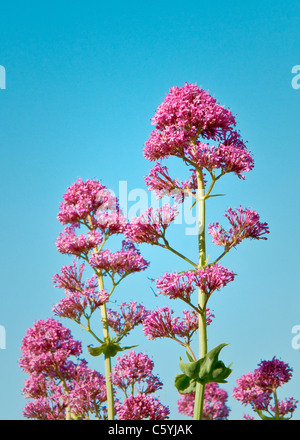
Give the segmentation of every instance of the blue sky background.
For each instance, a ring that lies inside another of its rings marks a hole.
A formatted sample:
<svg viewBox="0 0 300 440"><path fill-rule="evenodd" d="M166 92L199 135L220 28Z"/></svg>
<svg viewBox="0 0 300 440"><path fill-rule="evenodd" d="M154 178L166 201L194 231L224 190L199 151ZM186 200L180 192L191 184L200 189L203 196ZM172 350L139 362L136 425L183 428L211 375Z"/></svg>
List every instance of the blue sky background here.
<svg viewBox="0 0 300 440"><path fill-rule="evenodd" d="M300 324L299 274L299 198L298 167L300 91L292 88L292 66L299 64L299 3L295 1L204 1L100 2L86 0L69 2L7 2L1 5L0 32L0 64L6 68L6 90L0 90L1 206L1 266L0 323L6 330L6 349L0 349L0 419L22 419L22 409L26 403L21 393L25 376L18 367L21 340L35 321L52 317L51 308L64 294L52 287L52 276L72 260L57 253L54 240L62 229L56 218L63 192L79 177L101 179L104 184L118 192L119 181L127 181L128 191L145 187L143 178L152 165L143 158L142 148L152 129L150 119L171 86L182 86L185 82L198 83L237 115L238 127L255 158L255 168L244 181L231 177L220 180L218 187L227 197L211 200L208 209L208 222L223 221L224 210L231 206L247 206L259 211L262 220L269 223L271 233L267 241L244 242L223 260L224 265L238 273L237 280L213 297L209 305L217 317L209 329L209 347L228 341L222 357L226 364L233 362L233 372L224 388L229 392L230 419L240 419L246 410L230 397L237 378L255 368L260 361L277 356L294 368L293 380L280 391L280 398L292 396L300 400L300 353L292 347L292 327ZM175 271L180 261L162 249L142 246L143 255L151 261L151 267L145 273L126 279L116 295L121 301L136 299L150 308L171 304L165 298L154 298L148 277L159 277L165 270ZM173 386L174 375L178 373L178 358L184 354L172 340L147 341L139 330L127 339L154 358L155 368L165 385L160 395L163 403L170 406L172 419L179 418L176 409L177 392ZM196 251L195 237L186 237L182 226L173 226L168 239L176 248L192 256ZM62 323L70 327L74 336L87 344L93 342L68 320ZM89 359L91 366L102 371L101 358ZM208 240L208 253L218 256L219 251ZM176 310L182 310L181 304L172 303ZM300 419L300 406L293 417Z"/></svg>

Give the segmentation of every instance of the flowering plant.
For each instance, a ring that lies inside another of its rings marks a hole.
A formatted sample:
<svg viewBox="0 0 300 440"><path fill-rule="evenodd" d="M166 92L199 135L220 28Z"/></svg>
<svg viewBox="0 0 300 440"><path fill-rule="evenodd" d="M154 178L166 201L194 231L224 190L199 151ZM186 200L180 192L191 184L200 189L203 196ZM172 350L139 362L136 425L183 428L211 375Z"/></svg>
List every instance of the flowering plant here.
<svg viewBox="0 0 300 440"><path fill-rule="evenodd" d="M245 179L244 173L252 170L254 165L253 158L236 129L236 120L232 113L219 104L209 93L195 85L186 83L183 87L172 87L162 103L158 107L152 121L155 127L144 147L144 157L156 163L144 180L148 188L155 193L159 200L168 195L174 202L172 208L169 203L155 211L151 208L131 221L125 232L126 236L136 243L146 243L164 248L175 254L191 267L187 270L165 274L156 281L157 293L183 301L191 311L184 311L185 317L183 321L172 316L172 312L169 308L149 313L143 324L145 333L148 338L166 337L175 340L187 349L188 362L180 361L181 374L176 377L175 386L182 395L191 394L194 408L193 415L196 420L203 418L205 387L213 383L224 383L232 371L218 358L222 348L228 344L222 343L208 351L207 342L207 328L212 316L207 304L213 294L234 280L235 273L219 264L220 260L233 248L246 238L265 239L269 231L267 224L261 222L258 214L251 209L239 207L235 209L229 208L225 215L231 225L227 231L218 223L213 223L208 226L208 232L212 237L213 243L223 248L221 254L210 262L206 252L206 204L209 199L221 195L213 193L216 182L228 173L233 173L240 179ZM167 229L178 213L178 204L183 203L187 197L193 197L198 213L198 258L192 258L175 249L166 238ZM176 157L188 166L189 177L184 181L171 177L168 167L162 161L170 157ZM197 334L199 339L199 356L193 352L191 346L192 336ZM198 298L193 294L198 290ZM206 173L210 178L206 181Z"/></svg>
<svg viewBox="0 0 300 440"><path fill-rule="evenodd" d="M207 304L213 296L235 279L235 273L221 264L221 260L244 239L266 240L269 229L255 210L240 206L235 209L229 207L225 213L230 228L226 229L217 221L206 225L206 205L209 199L223 195L214 192L215 185L221 178L230 173L243 180L246 172L253 170L254 161L236 128L236 118L207 92L195 85L186 83L183 87L172 87L152 119L155 127L144 147L145 159L156 162L145 179L146 186L160 199L169 197L174 203L165 203L156 209L152 207L129 221L123 215L117 198L99 181L78 179L64 194L57 218L64 227L55 244L60 253L73 256L72 264L64 266L53 278L54 286L63 290L65 295L52 309L56 317L70 319L86 330L97 344L88 346L89 355L104 357L104 375L90 369L85 360L78 357L83 353L81 343L73 339L69 330L54 319L39 321L28 331L23 341L20 366L29 376L24 388L25 397L34 399L25 406L24 415L29 418L48 419L102 419L157 420L169 418L169 410L153 394L162 389L162 381L153 372L154 364L147 354L133 351L134 346L123 346L123 339L140 324L147 339L167 338L173 340L185 350L188 359L179 361L180 374L175 377L175 385L179 393L178 411L197 420L222 420L228 418L227 393L218 385L226 382L232 370L218 358L226 342L209 349L207 341L208 326L213 322L214 316ZM113 294L121 282L129 275L145 271L149 265L137 248L141 243L163 248L176 255L184 265L181 271L162 272L156 281L157 293L175 301L182 301L185 307L179 317L169 305L149 311L135 301L128 303L119 301L117 307L111 307ZM283 419L288 414L292 415L297 403L294 399L278 402L276 389L291 378L291 370L287 365L274 358L260 364L258 369L238 380L233 396L245 405L249 404L261 418ZM192 198L197 211L197 256L187 255L171 245L166 235L170 226L177 219L181 206L187 198ZM180 159L188 168L188 179L172 178L168 168L162 161L170 157ZM223 248L214 259L207 255L207 233L211 236L213 244ZM114 238L122 238L117 250L113 250ZM191 344L198 337L198 352ZM121 357L120 352L131 350Z"/></svg>
<svg viewBox="0 0 300 440"><path fill-rule="evenodd" d="M278 400L278 388L287 383L292 378L292 370L287 363L281 361L275 357L270 361L262 361L254 371L241 376L236 382L236 386L233 391L233 397L245 406L250 405L254 412L263 420L286 420L291 418L297 406L298 401L291 397L284 400ZM250 415L244 415L245 419L254 419Z"/></svg>

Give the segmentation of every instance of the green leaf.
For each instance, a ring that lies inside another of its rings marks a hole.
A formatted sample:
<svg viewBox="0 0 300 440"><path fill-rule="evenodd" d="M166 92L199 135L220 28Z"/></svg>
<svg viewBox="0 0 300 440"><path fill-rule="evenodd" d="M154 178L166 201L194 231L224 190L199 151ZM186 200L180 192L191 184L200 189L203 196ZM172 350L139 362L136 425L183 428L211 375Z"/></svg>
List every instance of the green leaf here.
<svg viewBox="0 0 300 440"><path fill-rule="evenodd" d="M187 352L186 353L186 354L190 362L193 362L194 361L191 355Z"/></svg>
<svg viewBox="0 0 300 440"><path fill-rule="evenodd" d="M230 367L226 367L223 362L218 359L219 354L223 347L229 344L223 343L214 348L202 358L197 361L191 361L185 364L180 357L179 366L183 374L175 376L175 386L181 394L186 394L194 391L196 387L196 383L206 384L211 382L226 383L226 378L230 375L232 371Z"/></svg>
<svg viewBox="0 0 300 440"><path fill-rule="evenodd" d="M93 347L90 345L87 347L89 352L92 356L98 356L103 353L103 347L101 346L97 347Z"/></svg>
<svg viewBox="0 0 300 440"><path fill-rule="evenodd" d="M184 374L179 374L181 375L176 375L175 380L175 386L180 394L188 394L192 392L195 392L197 383L195 380L191 380L189 377Z"/></svg>
<svg viewBox="0 0 300 440"><path fill-rule="evenodd" d="M199 361L193 361L186 363L183 362L181 358L180 357L179 366L180 368L183 373L190 378L197 378L200 366L199 365Z"/></svg>
<svg viewBox="0 0 300 440"><path fill-rule="evenodd" d="M104 342L101 346L97 347L93 347L90 345L88 346L88 350L91 355L97 357L95 356L99 356L103 353L105 357L115 357L118 352L122 351L136 347L136 345L132 346L120 347L120 345L119 344L112 341L108 342Z"/></svg>

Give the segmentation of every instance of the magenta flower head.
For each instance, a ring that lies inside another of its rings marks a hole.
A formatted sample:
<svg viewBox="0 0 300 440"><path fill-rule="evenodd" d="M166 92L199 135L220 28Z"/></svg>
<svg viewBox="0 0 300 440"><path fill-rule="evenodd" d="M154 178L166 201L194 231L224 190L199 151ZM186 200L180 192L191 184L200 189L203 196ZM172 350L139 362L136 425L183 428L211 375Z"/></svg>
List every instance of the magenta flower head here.
<svg viewBox="0 0 300 440"><path fill-rule="evenodd" d="M143 305L139 304L135 301L136 302L125 303L121 303L119 307L120 311L116 311L109 308L107 308L107 323L109 327L113 329L115 333L119 336L124 336L131 330L138 325L142 323L149 313Z"/></svg>
<svg viewBox="0 0 300 440"><path fill-rule="evenodd" d="M155 210L151 207L147 209L144 213L137 217L133 218L127 226L125 230L125 236L134 242L139 243L148 243L152 245L158 244L160 239L165 236L165 232L169 225L174 221L176 217L179 213L176 206L171 207L169 204L167 204Z"/></svg>
<svg viewBox="0 0 300 440"><path fill-rule="evenodd" d="M244 179L244 173L252 170L254 166L253 159L235 128L236 124L235 118L230 111L222 106L207 92L195 85L186 83L182 88L176 87L171 88L165 99L157 109L152 121L156 127L145 144L144 151L144 157L152 162L172 156L177 156L196 169L205 168L212 174L216 169L220 169L222 175L226 173L234 173L240 178ZM177 179L172 180L164 168L157 164L146 180L147 185L156 192L177 191L184 187L189 190L193 189L192 175L189 182L179 183ZM202 142L201 138L209 140L219 144L210 145Z"/></svg>
<svg viewBox="0 0 300 440"><path fill-rule="evenodd" d="M174 317L174 311L168 307L163 307L151 312L146 317L143 322L143 328L145 336L149 339L155 339L164 337L176 340L180 342L180 338L190 341L193 335L198 330L198 322L199 316L196 311L183 311L184 318ZM206 321L207 325L211 324L213 315L207 307L206 314Z"/></svg>
<svg viewBox="0 0 300 440"><path fill-rule="evenodd" d="M149 262L144 259L141 255L139 250L134 246L134 244L127 240L123 240L121 250L113 253L107 249L103 251L96 253L91 256L89 261L91 266L96 269L105 273L109 273L113 277L115 273L123 277L131 273L143 271L149 266Z"/></svg>
<svg viewBox="0 0 300 440"><path fill-rule="evenodd" d="M229 415L230 409L227 405L228 393L224 390L220 388L218 383L212 382L205 386L204 396L203 420L227 420ZM195 393L191 393L189 394L181 395L177 403L178 411L181 414L191 417L193 417L195 397Z"/></svg>
<svg viewBox="0 0 300 440"><path fill-rule="evenodd" d="M154 367L154 362L144 353L135 353L132 349L128 354L117 358L117 362L112 371L112 383L126 393L126 391L130 386L130 391L135 390L140 394L150 394L155 392L162 388L162 383L157 376L154 376L152 372Z"/></svg>
<svg viewBox="0 0 300 440"><path fill-rule="evenodd" d="M22 349L22 356L19 362L22 369L29 374L34 373L46 372L49 373L58 371L64 368L69 356L78 356L82 353L81 343L73 339L70 330L66 328L61 324L55 320L50 318L45 321L41 320L36 322L31 329L28 330L22 342L21 351Z"/></svg>
<svg viewBox="0 0 300 440"><path fill-rule="evenodd" d="M83 234L77 236L75 232L77 225L72 225L69 227L65 227L63 232L59 234L59 236L56 241L57 250L63 254L72 254L77 256L86 255L93 249L97 247L102 241L102 234L99 232L94 230L88 231L87 235Z"/></svg>
<svg viewBox="0 0 300 440"><path fill-rule="evenodd" d="M165 196L172 196L177 203L182 203L188 194L194 194L197 187L196 175L195 170L191 170L191 178L181 182L178 178L172 179L169 174L167 166L162 166L160 162L157 162L153 168L149 173L144 179L148 189L156 194L157 198L161 198Z"/></svg>
<svg viewBox="0 0 300 440"><path fill-rule="evenodd" d="M171 155L182 156L186 147L197 139L200 134L205 138L216 140L222 138L223 131L232 130L236 123L234 117L230 111L218 104L216 100L207 92L195 85L186 83L183 87L172 87L162 103L157 109L152 121L156 128L152 133L149 140L145 143L144 154L147 159L152 160L160 159Z"/></svg>
<svg viewBox="0 0 300 440"><path fill-rule="evenodd" d="M105 205L106 201L104 197L99 197L99 194L103 194L103 192L106 188L98 181L89 179L85 182L79 178L73 185L69 187L63 197L64 201L60 205L60 210L58 214L58 219L62 224L73 223L78 223L81 221L86 219L91 213L95 213L102 205Z"/></svg>
<svg viewBox="0 0 300 440"><path fill-rule="evenodd" d="M191 294L194 292L196 287L199 287L209 297L215 290L219 290L220 288L225 286L230 282L234 280L234 273L223 267L220 265L216 264L212 266L207 266L203 269L196 269L193 271L189 271L178 274L179 273L166 273L162 278L157 280L156 283L158 289L158 293L168 296L171 299L179 298L189 302Z"/></svg>
<svg viewBox="0 0 300 440"><path fill-rule="evenodd" d="M164 420L169 418L170 411L167 407L161 404L158 398L145 394L139 394L136 396L132 395L125 399L121 404L117 405L117 415L119 420Z"/></svg>
<svg viewBox="0 0 300 440"><path fill-rule="evenodd" d="M236 382L237 386L233 390L233 397L244 405L251 405L252 409L263 419L272 419L283 419L288 415L291 417L297 406L298 401L292 398L285 399L285 401L278 400L277 389L288 382L292 376L292 370L287 363L281 361L274 356L271 361L262 361L254 371L243 375Z"/></svg>
<svg viewBox="0 0 300 440"><path fill-rule="evenodd" d="M261 223L259 214L256 212L247 208L243 209L241 206L235 210L229 208L224 215L228 220L231 226L231 228L227 231L218 223L214 223L208 226L210 235L211 235L215 244L222 246L226 249L228 249L240 243L244 239L248 238L260 240L261 239L265 240L268 238L264 235L269 234L269 228L267 223Z"/></svg>

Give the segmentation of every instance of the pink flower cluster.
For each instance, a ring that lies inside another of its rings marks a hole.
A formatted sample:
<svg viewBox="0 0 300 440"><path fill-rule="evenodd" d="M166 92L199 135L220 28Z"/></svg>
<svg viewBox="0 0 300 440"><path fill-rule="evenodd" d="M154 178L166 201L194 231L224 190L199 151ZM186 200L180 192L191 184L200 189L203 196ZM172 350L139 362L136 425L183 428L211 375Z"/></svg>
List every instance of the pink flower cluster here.
<svg viewBox="0 0 300 440"><path fill-rule="evenodd" d="M116 406L117 415L119 420L142 420L146 419L153 420L158 420L167 419L169 414L169 410L166 406L162 405L158 399L150 395L154 393L162 388L162 383L158 377L153 374L154 363L145 353L135 353L132 349L127 355L117 358L117 363L113 369L111 376L113 384L125 393L125 398L122 403L118 402Z"/></svg>
<svg viewBox="0 0 300 440"><path fill-rule="evenodd" d="M112 277L116 274L123 276L136 272L143 271L149 266L149 262L146 261L141 255L139 250L131 243L123 239L122 248L120 251L114 253L107 249L103 251L96 253L92 254L89 261L91 266L96 269L100 271L105 273L109 273Z"/></svg>
<svg viewBox="0 0 300 440"><path fill-rule="evenodd" d="M225 420L228 418L230 410L228 406L227 407L228 394L225 390L221 389L217 383L211 382L205 386L204 396L203 417L204 420ZM177 403L178 411L181 414L191 417L193 417L194 406L195 398L195 393L191 393L189 394L181 395Z"/></svg>
<svg viewBox="0 0 300 440"><path fill-rule="evenodd" d="M73 225L69 227L65 227L63 232L59 234L59 236L56 241L57 250L63 254L72 254L78 256L82 255L86 255L93 249L100 245L102 241L102 235L100 232L93 230L88 232L87 235L83 234L77 236L75 230L78 225Z"/></svg>
<svg viewBox="0 0 300 440"><path fill-rule="evenodd" d="M63 201L60 205L60 210L57 217L60 223L75 225L83 224L93 229L98 229L108 236L114 234L122 233L127 222L122 213L119 207L117 198L103 185L99 181L90 179L85 182L79 178L73 185L69 187L63 197Z"/></svg>
<svg viewBox="0 0 300 440"><path fill-rule="evenodd" d="M35 323L32 328L27 331L26 335L23 339L21 348L22 352L22 356L20 360L20 367L29 374L33 373L37 374L42 372L55 373L65 365L70 356L79 356L82 350L80 342L74 340L69 329L65 328L60 323L53 319L49 319L46 321L40 320Z"/></svg>
<svg viewBox="0 0 300 440"><path fill-rule="evenodd" d="M205 168L211 172L216 169L221 169L223 174L232 172L236 174L239 178L244 179L245 177L242 173L251 171L254 167L254 161L250 153L246 149L245 147L238 149L236 145L229 144L228 146L221 143L217 146L209 146L207 143L197 142L195 146L190 146L186 148L185 155L186 157L200 168Z"/></svg>
<svg viewBox="0 0 300 440"><path fill-rule="evenodd" d="M231 226L231 228L227 231L217 222L209 225L209 234L212 236L214 244L222 246L226 249L228 249L240 243L244 239L248 238L255 239L261 239L266 240L265 234L269 234L269 228L267 223L260 222L260 217L258 213L247 208L243 209L241 206L234 210L230 207L224 215L228 220Z"/></svg>
<svg viewBox="0 0 300 440"><path fill-rule="evenodd" d="M171 88L161 105L158 108L151 122L157 127L152 132L144 148L144 156L149 160L154 161L171 156L177 156L199 168L205 168L211 172L215 169L221 169L222 173L234 172L239 178L244 178L243 173L252 170L254 165L253 159L235 128L236 123L235 118L230 111L222 106L207 92L195 85L186 83L182 88L176 87ZM198 140L199 136L220 143L211 146ZM152 186L158 186L157 178L151 177L152 182L147 182ZM168 177L164 176L164 180L170 188L171 183Z"/></svg>
<svg viewBox="0 0 300 440"><path fill-rule="evenodd" d="M154 192L158 198L172 195L177 203L183 203L185 196L189 193L195 194L195 190L197 189L197 185L196 174L195 170L191 170L191 178L184 181L179 181L179 179L172 179L169 174L167 166L162 166L160 162L157 162L154 167L150 170L149 174L145 178L145 182L149 190Z"/></svg>
<svg viewBox="0 0 300 440"><path fill-rule="evenodd" d="M172 207L168 204L167 204L155 210L151 207L147 209L144 213L139 216L132 219L131 220L130 224L127 225L125 232L125 236L134 242L141 243L158 244L160 238L164 237L166 229L174 220L179 213L178 213L176 205Z"/></svg>
<svg viewBox="0 0 300 440"><path fill-rule="evenodd" d="M85 360L77 360L82 351L80 342L73 339L69 330L53 319L49 319L45 321L39 321L34 324L33 328L28 330L21 347L22 353L20 360L20 366L29 376L24 385L23 393L27 399L34 399L27 403L23 411L24 417L43 420L65 420L67 412L71 418L88 418L92 413L98 418L105 418L106 409L103 405L106 400L106 387L104 377L99 373L88 368ZM70 356L75 356L77 364L70 360Z"/></svg>
<svg viewBox="0 0 300 440"><path fill-rule="evenodd" d="M157 109L152 121L156 128L152 133L149 140L145 145L144 153L146 158L150 160L155 160L172 154L181 155L184 148L197 139L200 134L205 138L219 140L224 130L228 130L235 126L235 119L231 112L218 104L215 98L211 97L209 93L200 88L196 85L186 83L183 87L172 87L162 103Z"/></svg>
<svg viewBox="0 0 300 440"><path fill-rule="evenodd" d="M220 288L225 286L230 282L234 280L234 273L223 267L217 264L211 266L207 266L203 269L197 269L181 273L166 273L162 278L157 280L156 283L159 294L167 295L171 299L179 298L189 302L191 293L198 287L209 297L215 290L219 290Z"/></svg>
<svg viewBox="0 0 300 440"><path fill-rule="evenodd" d="M78 223L81 221L86 219L91 213L95 214L97 210L107 202L108 196L108 191L106 195L106 199L98 196L103 193L106 189L101 183L95 180L88 179L85 183L80 177L66 192L63 197L64 201L60 205L60 210L58 214L58 219L62 224L73 223Z"/></svg>
<svg viewBox="0 0 300 440"><path fill-rule="evenodd" d="M84 269L84 264L81 264L77 270L76 259L72 265L64 266L61 270L61 274L54 275L53 280L54 286L63 289L66 296L59 301L53 308L54 315L71 319L79 323L81 318L83 315L90 318L94 311L109 300L109 294L104 290L98 291L98 283L95 276L88 278L85 283L82 281L82 277Z"/></svg>
<svg viewBox="0 0 300 440"><path fill-rule="evenodd" d="M145 308L145 307L135 301L130 303L122 303L119 305L120 313L107 307L107 323L109 327L113 329L115 333L119 336L124 336L137 325L141 324L149 312Z"/></svg>
<svg viewBox="0 0 300 440"><path fill-rule="evenodd" d="M177 340L182 337L185 341L190 342L193 335L198 329L198 324L199 314L195 311L190 312L185 310L183 312L185 318L173 317L174 311L168 307L163 307L151 312L147 316L143 322L143 330L146 337L151 340L164 337ZM211 323L214 316L208 308L206 311L206 320L208 326Z"/></svg>
<svg viewBox="0 0 300 440"><path fill-rule="evenodd" d="M136 396L132 395L125 399L122 404L117 406L117 414L119 420L164 420L169 418L169 414L170 412L168 408L160 403L157 397L140 394Z"/></svg>
<svg viewBox="0 0 300 440"><path fill-rule="evenodd" d="M273 395L279 387L288 382L292 376L292 370L287 363L281 361L275 357L270 361L262 361L254 371L241 376L236 382L237 386L233 389L233 397L244 405L250 405L255 412L266 411L269 415L271 410L274 412L274 416L285 416L293 413L296 408L298 403L295 399L291 398L272 404Z"/></svg>
<svg viewBox="0 0 300 440"><path fill-rule="evenodd" d="M139 394L151 394L161 389L163 384L158 377L153 375L154 362L149 357L149 356L143 353L135 353L132 349L128 354L117 358L117 363L114 367L111 375L113 384L122 390L127 396L128 394L127 390L130 389L131 393L133 389Z"/></svg>

